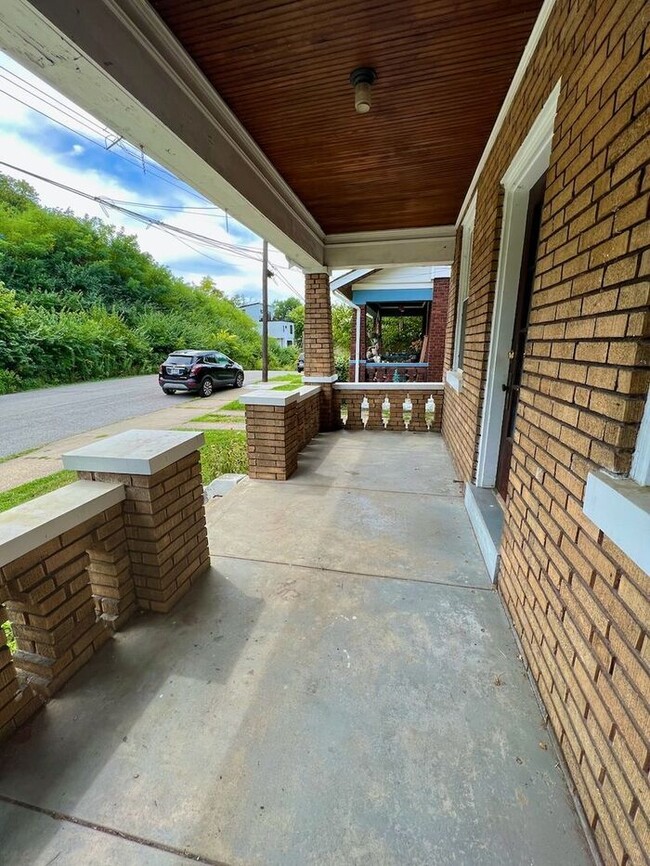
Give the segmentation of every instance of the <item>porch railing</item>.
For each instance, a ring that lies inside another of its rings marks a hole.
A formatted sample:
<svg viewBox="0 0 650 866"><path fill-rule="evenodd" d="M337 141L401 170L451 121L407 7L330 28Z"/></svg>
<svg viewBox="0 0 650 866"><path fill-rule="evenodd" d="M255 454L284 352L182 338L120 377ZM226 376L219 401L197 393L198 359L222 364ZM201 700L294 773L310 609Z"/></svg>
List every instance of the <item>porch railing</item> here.
<svg viewBox="0 0 650 866"><path fill-rule="evenodd" d="M444 386L442 382L382 383L375 382L359 383L337 383L333 387L336 417L340 418L341 426L348 430L378 430L424 432L439 432L441 428L442 411L444 398Z"/></svg>
<svg viewBox="0 0 650 866"><path fill-rule="evenodd" d="M428 363L410 362L361 362L359 366L360 372L360 381L369 382L392 383L426 382L428 377Z"/></svg>

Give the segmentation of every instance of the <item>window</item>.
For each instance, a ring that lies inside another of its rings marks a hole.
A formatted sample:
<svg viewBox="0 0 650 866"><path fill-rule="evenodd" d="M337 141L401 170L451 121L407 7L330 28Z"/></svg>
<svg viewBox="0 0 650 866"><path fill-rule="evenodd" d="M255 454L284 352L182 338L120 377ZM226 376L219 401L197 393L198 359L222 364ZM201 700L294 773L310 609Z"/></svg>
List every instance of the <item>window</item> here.
<svg viewBox="0 0 650 866"><path fill-rule="evenodd" d="M453 369L461 372L463 362L470 275L476 203L476 198L474 197L463 220L462 227L460 264L458 283L458 292L456 312L456 324L454 344Z"/></svg>

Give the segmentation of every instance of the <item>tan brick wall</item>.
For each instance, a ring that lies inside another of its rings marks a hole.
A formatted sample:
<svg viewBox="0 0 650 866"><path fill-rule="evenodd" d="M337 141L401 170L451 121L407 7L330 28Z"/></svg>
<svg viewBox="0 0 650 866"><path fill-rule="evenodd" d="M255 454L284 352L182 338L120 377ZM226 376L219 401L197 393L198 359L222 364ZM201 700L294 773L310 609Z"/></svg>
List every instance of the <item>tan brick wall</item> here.
<svg viewBox="0 0 650 866"><path fill-rule="evenodd" d="M122 504L118 504L0 568L0 580L6 595L5 607L17 641L17 651L13 660L18 673L38 691L49 698L110 638L112 618L103 617L106 592L112 593L117 604L125 602L119 609L122 621L134 611L133 584L129 571L128 559L123 557L124 531ZM103 572L96 571L95 565L105 568ZM94 558L91 566L90 550Z"/></svg>
<svg viewBox="0 0 650 866"><path fill-rule="evenodd" d="M124 507L126 537L137 604L140 608L167 613L189 589L194 580L210 566L199 452L195 451L152 476L103 473L79 473L80 477L100 481L124 483L126 496ZM98 563L93 559L93 572L99 568Z"/></svg>
<svg viewBox="0 0 650 866"><path fill-rule="evenodd" d="M443 414L444 391L409 391L407 387L387 391L365 390L360 383L359 389L334 390L335 408L336 417L340 418L343 405L347 411L347 419L344 427L348 430L364 430L361 415L361 406L364 396L368 398L369 406L369 417L365 429L374 430L405 431L403 404L408 394L413 405L408 431L415 432L440 431ZM434 398L435 410L431 426L427 428L425 413L425 404L432 394ZM382 403L387 396L391 405L389 423L384 427L382 416Z"/></svg>
<svg viewBox="0 0 650 866"><path fill-rule="evenodd" d="M330 288L328 275L324 274L306 274L305 279L305 318L303 339L305 362L304 376L330 376L335 374L332 332Z"/></svg>
<svg viewBox="0 0 650 866"><path fill-rule="evenodd" d="M296 471L298 463L298 454L319 431L321 410L321 393L317 392L310 396L284 406L267 406L250 404L246 406L246 423L249 476L254 479L283 481L288 479Z"/></svg>
<svg viewBox="0 0 650 866"><path fill-rule="evenodd" d="M562 79L542 220L541 238L508 497L499 587L514 622L605 864L629 865L646 863L649 851L650 688L648 579L581 512L587 473L596 466L623 473L629 468L648 387L648 278L650 230L647 224L649 181L643 166L648 157L647 70L640 60L648 48L647 13L639 0L592 2L559 0L479 181L461 395L447 388L443 429L462 478L470 481L474 474L500 236L501 206L500 180L556 81ZM450 295L447 360L450 364L459 252L458 248Z"/></svg>
<svg viewBox="0 0 650 866"><path fill-rule="evenodd" d="M19 680L17 670L13 662L12 656L6 641L4 631L0 628L0 741L11 735L20 725L34 714L42 705L42 701L34 692L29 684ZM2 608L0 606L0 618L5 619Z"/></svg>

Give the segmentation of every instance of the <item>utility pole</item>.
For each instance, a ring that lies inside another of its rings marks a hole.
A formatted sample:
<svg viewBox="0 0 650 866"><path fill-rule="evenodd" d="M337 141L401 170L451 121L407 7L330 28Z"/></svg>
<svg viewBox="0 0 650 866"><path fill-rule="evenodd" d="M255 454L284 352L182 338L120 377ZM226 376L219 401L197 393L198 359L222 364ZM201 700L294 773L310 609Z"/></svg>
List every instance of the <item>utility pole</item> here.
<svg viewBox="0 0 650 866"><path fill-rule="evenodd" d="M262 275L262 382L268 382L268 243L264 239L263 244Z"/></svg>

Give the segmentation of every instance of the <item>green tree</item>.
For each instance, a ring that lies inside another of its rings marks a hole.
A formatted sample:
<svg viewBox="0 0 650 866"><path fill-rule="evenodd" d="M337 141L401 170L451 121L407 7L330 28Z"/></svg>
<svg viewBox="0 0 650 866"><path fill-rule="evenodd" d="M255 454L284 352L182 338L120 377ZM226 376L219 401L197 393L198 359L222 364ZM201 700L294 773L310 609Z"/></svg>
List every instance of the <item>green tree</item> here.
<svg viewBox="0 0 650 866"><path fill-rule="evenodd" d="M299 299L294 297L278 301L275 302L273 306L273 320L278 321L291 321L290 314L297 309L303 307L303 305Z"/></svg>
<svg viewBox="0 0 650 866"><path fill-rule="evenodd" d="M332 305L332 331L335 354L349 356L353 317L356 316L356 311L347 305L339 304Z"/></svg>

